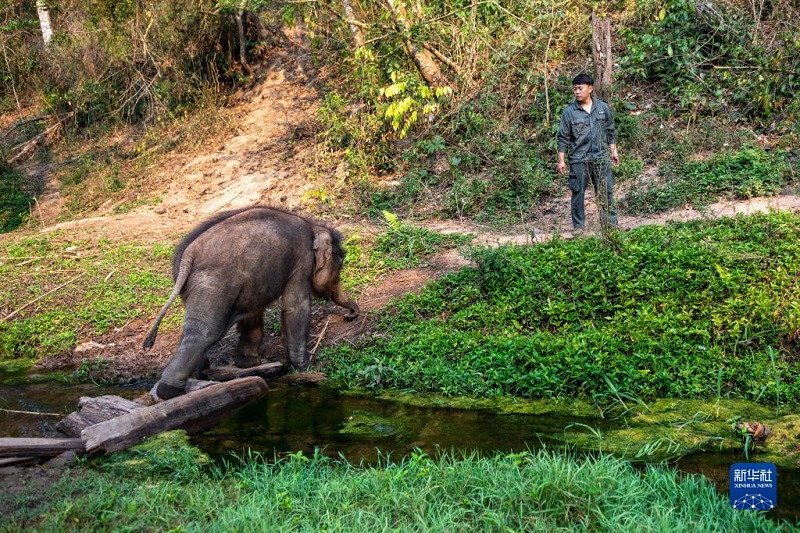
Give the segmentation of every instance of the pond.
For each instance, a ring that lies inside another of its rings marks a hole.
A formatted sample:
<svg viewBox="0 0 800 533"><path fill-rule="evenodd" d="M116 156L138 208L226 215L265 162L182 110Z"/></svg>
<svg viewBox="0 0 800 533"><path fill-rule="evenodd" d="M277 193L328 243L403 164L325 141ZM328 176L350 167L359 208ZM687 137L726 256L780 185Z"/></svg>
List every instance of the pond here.
<svg viewBox="0 0 800 533"><path fill-rule="evenodd" d="M565 436L573 427L591 427L599 431L612 431L619 420L547 414L504 414L483 409L464 409L418 406L399 401L341 394L328 387L276 382L271 384L269 394L263 399L241 408L216 427L192 438L193 443L213 457L230 457L231 452L241 455L247 449L261 452L269 458L299 451L311 456L316 448L328 456L342 456L354 463L375 463L380 455L397 461L417 448L434 455L439 450L482 453L534 450L543 447L554 450L576 449ZM111 388L48 382L0 386L0 436L59 436L53 427L61 418L76 408L79 397L112 394L132 398L148 390L150 384ZM727 498L729 469L732 464L746 461L742 450L721 452L692 453L670 463L682 471L703 474L713 482L720 493ZM771 517L800 524L800 469L778 467L778 507L769 513ZM760 460L751 456L753 462Z"/></svg>

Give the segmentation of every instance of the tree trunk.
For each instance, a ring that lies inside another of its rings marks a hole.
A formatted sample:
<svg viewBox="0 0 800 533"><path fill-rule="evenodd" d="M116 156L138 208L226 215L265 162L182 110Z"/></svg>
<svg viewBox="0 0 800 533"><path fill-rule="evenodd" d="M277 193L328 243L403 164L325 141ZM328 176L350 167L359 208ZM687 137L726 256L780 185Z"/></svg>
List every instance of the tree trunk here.
<svg viewBox="0 0 800 533"><path fill-rule="evenodd" d="M0 457L43 457L56 456L66 451L74 450L79 451L84 451L84 444L83 440L75 438L0 438Z"/></svg>
<svg viewBox="0 0 800 533"><path fill-rule="evenodd" d="M243 21L243 17L246 5L246 0L240 0L235 15L237 25L239 40L239 60L243 70L246 75L250 75L252 73L252 69L249 64L246 57L246 41Z"/></svg>
<svg viewBox="0 0 800 533"><path fill-rule="evenodd" d="M600 18L596 13L592 13L592 54L594 66L594 90L601 98L606 99L611 91L613 80L612 76L613 68L613 59L610 27L610 20L607 18Z"/></svg>
<svg viewBox="0 0 800 533"><path fill-rule="evenodd" d="M73 412L56 424L56 429L70 437L80 437L82 431L88 427L145 407L144 405L114 395L107 395L96 397L80 397L78 411Z"/></svg>
<svg viewBox="0 0 800 533"><path fill-rule="evenodd" d="M255 376L265 379L273 379L281 376L286 373L284 366L279 362L271 362L248 368L240 368L233 366L224 366L207 369L205 373L209 378L219 382L225 382L244 377Z"/></svg>
<svg viewBox="0 0 800 533"><path fill-rule="evenodd" d="M448 80L442 73L430 53L424 48L418 45L412 41L410 36L411 24L406 15L406 10L402 0L384 0L384 4L388 9L396 28L402 37L407 52L415 64L425 82L430 86L435 88L449 86Z"/></svg>
<svg viewBox="0 0 800 533"><path fill-rule="evenodd" d="M43 40L45 50L49 52L49 47L52 37L53 32L52 31L48 7L46 0L37 0L36 4Z"/></svg>
<svg viewBox="0 0 800 533"><path fill-rule="evenodd" d="M356 48L360 48L364 46L365 43L362 30L355 22L356 21L350 0L342 0L342 4L346 20L349 26Z"/></svg>

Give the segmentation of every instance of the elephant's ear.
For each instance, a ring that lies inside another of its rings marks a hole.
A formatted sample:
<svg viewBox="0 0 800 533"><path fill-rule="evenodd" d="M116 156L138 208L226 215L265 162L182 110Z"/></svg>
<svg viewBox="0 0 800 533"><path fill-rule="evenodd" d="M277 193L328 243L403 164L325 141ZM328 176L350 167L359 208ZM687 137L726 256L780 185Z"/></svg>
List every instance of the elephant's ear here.
<svg viewBox="0 0 800 533"><path fill-rule="evenodd" d="M314 271L316 277L322 269L329 269L333 267L332 237L330 233L327 229L320 227L316 227L314 231L314 236L313 247L315 264Z"/></svg>

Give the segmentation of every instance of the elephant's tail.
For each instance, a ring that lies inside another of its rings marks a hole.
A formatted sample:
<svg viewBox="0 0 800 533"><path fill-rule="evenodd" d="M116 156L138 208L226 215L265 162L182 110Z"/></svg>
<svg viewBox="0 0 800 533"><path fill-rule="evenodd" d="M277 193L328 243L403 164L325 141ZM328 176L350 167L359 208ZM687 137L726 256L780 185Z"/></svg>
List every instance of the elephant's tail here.
<svg viewBox="0 0 800 533"><path fill-rule="evenodd" d="M157 335L157 331L160 323L175 300L180 293L191 271L191 258L187 259L186 254L184 254L183 259L180 265L173 289L167 301L158 314L143 344L143 348L145 352L150 350L154 344Z"/></svg>

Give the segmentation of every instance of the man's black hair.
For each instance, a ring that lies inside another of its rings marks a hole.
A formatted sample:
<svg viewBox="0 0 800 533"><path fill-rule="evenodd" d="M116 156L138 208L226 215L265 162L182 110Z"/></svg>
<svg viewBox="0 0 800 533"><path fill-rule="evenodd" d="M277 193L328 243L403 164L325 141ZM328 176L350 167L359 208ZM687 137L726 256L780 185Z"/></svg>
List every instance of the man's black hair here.
<svg viewBox="0 0 800 533"><path fill-rule="evenodd" d="M576 76L572 81L573 86L576 85L586 85L593 86L594 82L593 78L589 75L585 73L581 73Z"/></svg>

